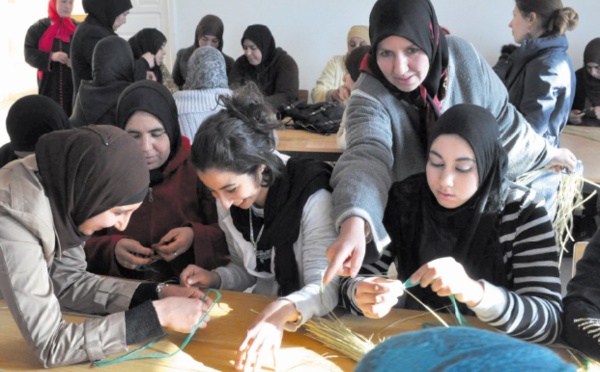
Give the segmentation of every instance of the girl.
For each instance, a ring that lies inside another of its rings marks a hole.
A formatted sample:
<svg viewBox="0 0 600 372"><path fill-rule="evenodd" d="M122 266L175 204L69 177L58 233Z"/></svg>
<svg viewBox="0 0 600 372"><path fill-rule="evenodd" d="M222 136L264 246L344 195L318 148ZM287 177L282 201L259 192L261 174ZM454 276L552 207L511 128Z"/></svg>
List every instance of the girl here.
<svg viewBox="0 0 600 372"><path fill-rule="evenodd" d="M584 67L576 71L576 76L577 84L572 109L569 120L571 124L600 127L600 38L595 38L586 45L583 58L584 62Z"/></svg>
<svg viewBox="0 0 600 372"><path fill-rule="evenodd" d="M89 271L99 274L157 281L163 281L177 277L187 265L193 263L209 269L226 264L227 249L224 236L217 224L217 215L214 200L200 182L190 159L190 141L180 134L177 112L174 100L167 88L156 82L143 80L133 84L123 92L119 100L117 114L117 124L135 139L146 161L146 167L150 175L150 187L142 205L132 218L126 229L107 228L97 233L87 241L85 248Z"/></svg>
<svg viewBox="0 0 600 372"><path fill-rule="evenodd" d="M441 112L459 103L471 103L487 108L497 119L499 127L499 139L509 155L509 174L510 178L550 163L574 169L577 158L567 149L555 149L533 131L516 109L508 103L506 89L487 63L467 41L454 37L446 37L438 23L433 6L429 0L380 0L375 3L370 16L370 28L371 50L365 60L365 69L357 81L345 113L347 149L336 164L331 183L334 189L334 220L340 231L339 239L327 250L331 264L324 277L325 283L337 273L344 275L356 275L365 255L368 262L375 261L390 240L382 222L390 184L424 171L426 159L427 138ZM367 237L370 244L366 247Z"/></svg>
<svg viewBox="0 0 600 372"><path fill-rule="evenodd" d="M532 190L514 185L506 180L507 156L498 141L498 125L496 119L486 110L478 106L462 104L451 108L440 117L431 135L425 174L419 173L392 185L384 218L385 227L391 232L391 243L378 262L363 267L362 273L385 275L390 263L395 260L400 281L381 278L348 279L343 286L344 304L356 312L375 318L383 317L397 302L404 282L421 283L410 292L434 309L450 304L446 296L454 295L465 311L472 311L483 321L509 335L536 343L553 343L560 331L561 289L558 268L558 252L551 223L542 201ZM419 303L402 295L401 306L407 308L419 308Z"/></svg>
<svg viewBox="0 0 600 372"><path fill-rule="evenodd" d="M225 59L227 76L229 75L234 63L234 59L223 53L222 50L224 45L223 41L224 25L221 19L217 16L209 14L203 17L199 22L196 28L193 44L189 47L181 49L177 52L176 60L174 64L172 77L176 85L178 85L180 90L187 89L185 85L187 78L187 73L188 61L193 52L200 47L207 46L211 46L218 49Z"/></svg>
<svg viewBox="0 0 600 372"><path fill-rule="evenodd" d="M509 94L509 100L523 115L536 132L546 139L551 146L558 147L561 132L568 120L575 89L575 76L571 61L567 53L568 43L565 32L574 29L578 22L578 14L571 8L564 8L561 0L516 0L512 19L509 26L512 30L515 42L520 45L505 60L501 60L494 68L506 86ZM545 200L547 209L552 220L556 210L556 194L561 175L557 173L547 172L535 180L531 185Z"/></svg>
<svg viewBox="0 0 600 372"><path fill-rule="evenodd" d="M87 272L83 246L88 237L98 230L114 226L124 230L131 215L139 206L147 192L149 178L144 166L144 159L133 139L120 129L112 126L89 126L84 128L52 132L42 137L36 147L36 154L13 162L0 170L0 290L22 334L35 355L46 368L103 359L109 354L127 351L127 347L161 335L163 326L182 332L189 332L207 310L201 299L203 294L197 290L175 286L164 286L100 277ZM98 315L112 314L101 318L95 317L80 323L66 323L60 309Z"/></svg>
<svg viewBox="0 0 600 372"><path fill-rule="evenodd" d="M297 98L299 83L299 76L298 67L294 59L281 48L277 48L273 36L267 26L255 24L248 27L245 31L241 41L244 52L235 62L229 78L231 87L237 87L253 81L266 97L267 102L271 104L273 109L277 110L294 102Z"/></svg>
<svg viewBox="0 0 600 372"><path fill-rule="evenodd" d="M156 81L162 84L164 83L161 67L166 53L165 47L167 40L164 34L155 28L144 28L131 37L128 42L132 50L136 65L135 70L136 74L135 79L137 81L147 79Z"/></svg>
<svg viewBox="0 0 600 372"><path fill-rule="evenodd" d="M96 44L103 38L116 35L115 31L124 24L126 23L126 18L132 5L130 0L83 0L82 5L84 10L87 14L86 18L78 27L73 37L71 48L72 74L73 76L73 101L74 103L82 80L92 80L92 58Z"/></svg>
<svg viewBox="0 0 600 372"><path fill-rule="evenodd" d="M251 288L254 293L276 295L281 296L265 308L251 325L237 355L236 368L248 368L257 361L256 369L260 369L260 361L271 354L274 359L281 342L283 328L292 332L312 317L326 314L337 305L337 282L321 287L322 274L327 265L325 249L335 238L331 217L331 198L329 190L330 167L324 163L303 159L287 159L275 151L276 139L274 131L280 124L253 84L230 97L221 97L225 109L207 119L198 130L192 148L192 158L200 178L218 200L219 224L225 233L232 263L211 271L195 266L188 267L181 275L181 283L241 291Z"/></svg>
<svg viewBox="0 0 600 372"><path fill-rule="evenodd" d="M73 86L70 53L71 38L78 23L70 17L73 9L73 0L48 0L48 18L41 19L28 29L25 39L25 60L31 66L37 69L38 94L49 97L59 104L67 116L71 116L73 96Z"/></svg>

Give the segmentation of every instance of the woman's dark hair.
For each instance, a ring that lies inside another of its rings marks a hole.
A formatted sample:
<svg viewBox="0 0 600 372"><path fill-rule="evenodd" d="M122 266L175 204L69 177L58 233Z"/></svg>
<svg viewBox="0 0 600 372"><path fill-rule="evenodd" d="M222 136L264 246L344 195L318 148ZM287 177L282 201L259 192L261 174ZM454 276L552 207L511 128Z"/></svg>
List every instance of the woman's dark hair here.
<svg viewBox="0 0 600 372"><path fill-rule="evenodd" d="M528 17L532 12L536 14L540 20L544 32L543 36L549 37L562 35L568 30L572 30L577 26L579 19L577 12L572 7L563 7L562 0L515 0L517 6L523 17Z"/></svg>
<svg viewBox="0 0 600 372"><path fill-rule="evenodd" d="M273 130L282 126L273 111L265 101L264 97L257 86L252 82L234 91L231 96L220 95L219 100L224 107L221 111L205 119L195 135L191 151L191 160L198 171L204 172L211 169L223 170L238 174L245 174L256 176L261 165L267 165L263 173L261 186L268 187L283 173L284 165L282 161L274 151L277 144L277 138Z"/></svg>

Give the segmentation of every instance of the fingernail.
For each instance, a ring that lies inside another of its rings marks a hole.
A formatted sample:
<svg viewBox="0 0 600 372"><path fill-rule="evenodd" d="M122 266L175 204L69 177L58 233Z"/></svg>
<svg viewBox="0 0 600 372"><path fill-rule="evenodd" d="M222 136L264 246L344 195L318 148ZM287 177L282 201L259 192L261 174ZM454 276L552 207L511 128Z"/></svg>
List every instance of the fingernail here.
<svg viewBox="0 0 600 372"><path fill-rule="evenodd" d="M375 291L379 291L379 286L377 285L375 285L374 289Z"/></svg>

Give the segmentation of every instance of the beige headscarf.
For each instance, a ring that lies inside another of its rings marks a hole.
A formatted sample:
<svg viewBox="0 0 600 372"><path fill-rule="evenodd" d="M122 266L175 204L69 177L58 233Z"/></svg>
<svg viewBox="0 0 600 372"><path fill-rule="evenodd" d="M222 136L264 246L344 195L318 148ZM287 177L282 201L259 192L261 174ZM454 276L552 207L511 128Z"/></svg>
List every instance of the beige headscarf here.
<svg viewBox="0 0 600 372"><path fill-rule="evenodd" d="M370 45L370 41L369 32L368 26L359 25L355 25L350 28L350 29L348 33L347 40L347 42L351 42L349 41L354 37L359 37L364 40Z"/></svg>

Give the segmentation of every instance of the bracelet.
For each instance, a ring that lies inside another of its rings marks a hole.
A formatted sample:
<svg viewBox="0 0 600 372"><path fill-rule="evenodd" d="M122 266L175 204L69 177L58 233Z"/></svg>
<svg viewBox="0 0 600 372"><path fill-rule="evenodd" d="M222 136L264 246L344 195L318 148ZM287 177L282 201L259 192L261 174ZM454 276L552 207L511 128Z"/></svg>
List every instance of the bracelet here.
<svg viewBox="0 0 600 372"><path fill-rule="evenodd" d="M157 284L156 288L156 292L159 299L161 298L161 292L164 288L169 286L170 285L164 282L162 283Z"/></svg>

